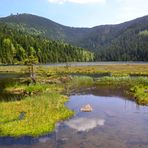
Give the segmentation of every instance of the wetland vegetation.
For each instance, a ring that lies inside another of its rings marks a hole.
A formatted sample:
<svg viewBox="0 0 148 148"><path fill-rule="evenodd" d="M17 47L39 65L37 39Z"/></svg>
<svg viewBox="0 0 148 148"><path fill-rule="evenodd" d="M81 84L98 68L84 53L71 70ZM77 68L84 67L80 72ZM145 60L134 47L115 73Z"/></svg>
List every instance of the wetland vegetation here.
<svg viewBox="0 0 148 148"><path fill-rule="evenodd" d="M32 83L26 66L0 66L0 73L14 73L19 75L19 77L10 78L11 81L4 81L2 77L1 82L1 92L5 94L9 94L9 99L5 99L5 95L0 94L3 98L0 99L0 136L22 136L27 135L34 136L43 135L53 131L57 122L67 119L74 115L74 111L71 110L64 105L68 100L68 95L74 92L94 87L96 88L102 87L107 88L105 87L116 89L120 88L132 99L138 104L144 105L148 105L148 64L137 65L127 64L125 65L111 65L89 66L80 66L70 67L72 66L60 67L34 66L34 71L36 75L36 84ZM18 100L16 97L10 98L15 95L20 96Z"/></svg>

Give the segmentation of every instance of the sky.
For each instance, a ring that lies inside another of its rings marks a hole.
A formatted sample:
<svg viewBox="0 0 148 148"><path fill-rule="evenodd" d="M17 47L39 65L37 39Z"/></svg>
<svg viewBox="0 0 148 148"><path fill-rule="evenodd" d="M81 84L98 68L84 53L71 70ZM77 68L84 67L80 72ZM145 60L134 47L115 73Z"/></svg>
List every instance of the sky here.
<svg viewBox="0 0 148 148"><path fill-rule="evenodd" d="M38 15L44 17L45 17L56 22L67 26L76 27L91 27L100 25L111 24L116 24L131 20L141 16L148 15L148 0L0 0L0 17L4 17L9 15L11 14L24 13L28 13Z"/></svg>

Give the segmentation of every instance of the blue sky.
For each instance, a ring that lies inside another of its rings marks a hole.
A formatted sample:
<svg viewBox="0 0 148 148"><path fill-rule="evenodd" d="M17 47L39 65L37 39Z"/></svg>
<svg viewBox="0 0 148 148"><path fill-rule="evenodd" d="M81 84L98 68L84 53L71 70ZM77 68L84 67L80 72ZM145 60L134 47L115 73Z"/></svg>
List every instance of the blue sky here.
<svg viewBox="0 0 148 148"><path fill-rule="evenodd" d="M54 21L67 26L80 27L90 27L99 25L110 24L115 24L120 23L140 17L146 15L148 15L148 0L0 0L0 17L2 17L7 16L11 14L22 13L29 13L45 17L50 19Z"/></svg>

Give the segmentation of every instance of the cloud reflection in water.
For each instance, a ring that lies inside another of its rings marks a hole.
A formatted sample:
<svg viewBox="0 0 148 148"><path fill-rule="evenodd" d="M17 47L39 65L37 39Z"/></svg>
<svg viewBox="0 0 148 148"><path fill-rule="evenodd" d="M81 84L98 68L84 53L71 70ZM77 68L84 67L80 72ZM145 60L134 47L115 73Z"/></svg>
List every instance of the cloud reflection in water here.
<svg viewBox="0 0 148 148"><path fill-rule="evenodd" d="M104 119L100 119L92 118L93 119L89 118L75 118L77 119L72 119L68 121L65 122L65 124L71 128L72 128L78 131L88 131L95 128L95 127L99 126L103 126L105 122L105 120Z"/></svg>
<svg viewBox="0 0 148 148"><path fill-rule="evenodd" d="M50 138L48 137L41 137L39 140L40 143L47 143L45 142L49 141Z"/></svg>

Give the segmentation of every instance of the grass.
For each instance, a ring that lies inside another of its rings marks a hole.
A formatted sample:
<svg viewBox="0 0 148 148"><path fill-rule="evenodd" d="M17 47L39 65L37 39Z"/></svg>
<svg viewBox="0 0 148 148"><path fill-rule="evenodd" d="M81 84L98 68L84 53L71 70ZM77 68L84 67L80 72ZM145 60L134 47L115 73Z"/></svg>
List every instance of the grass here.
<svg viewBox="0 0 148 148"><path fill-rule="evenodd" d="M119 87L124 86L129 86L131 83L131 78L127 76L128 77L105 77L97 79L96 84L96 85L101 86L105 85L104 86L106 85L109 86L115 86L113 87L121 86Z"/></svg>
<svg viewBox="0 0 148 148"><path fill-rule="evenodd" d="M131 92L132 92L135 98L137 103L143 105L148 105L148 85L146 86L141 85L137 85L131 88Z"/></svg>
<svg viewBox="0 0 148 148"><path fill-rule="evenodd" d="M137 104L146 105L148 105L148 77L137 77L133 78L126 76L128 77L106 77L100 78L96 81L96 85L99 86L108 86L116 88L120 87L124 89L125 90L127 90L130 95L131 93L133 97L134 97Z"/></svg>
<svg viewBox="0 0 148 148"><path fill-rule="evenodd" d="M144 85L148 85L148 77L138 77L132 78L128 76L122 77L117 77L113 76L115 77L108 77L98 78L96 82L97 85L103 85L118 86L125 86L132 87L136 85L142 84Z"/></svg>
<svg viewBox="0 0 148 148"><path fill-rule="evenodd" d="M37 73L46 75L51 76L49 75L62 74L97 74L101 73L122 74L130 75L141 76L148 76L148 64L111 64L109 65L88 66L78 66L72 67L72 66L67 69L67 68L63 66L64 67L56 67L38 66L34 66L34 69ZM27 70L27 67L25 66L0 66L0 72L19 72L17 73L24 72L24 74Z"/></svg>
<svg viewBox="0 0 148 148"><path fill-rule="evenodd" d="M42 81L35 84L31 84L27 85L24 82L24 78L23 81L21 80L16 81L6 86L4 90L6 92L9 94L24 94L25 97L21 100L19 101L15 100L7 102L1 101L0 104L0 136L25 136L23 135L37 136L48 133L53 131L57 122L66 119L70 117L74 114L74 112L70 110L65 106L65 102L68 101L68 97L64 96L60 94L64 89L63 85L55 84L50 84L43 82ZM24 113L25 115L23 119L19 121L19 117L21 113ZM28 79L27 77L26 80Z"/></svg>
<svg viewBox="0 0 148 148"><path fill-rule="evenodd" d="M24 84L16 83L15 85L11 86L5 88L5 92L12 94L22 94L29 95L29 96L43 93L50 92L62 92L64 89L62 85L52 84L48 85L50 84L41 83L33 84L31 84L28 86Z"/></svg>
<svg viewBox="0 0 148 148"><path fill-rule="evenodd" d="M70 84L73 88L74 87L78 89L82 87L90 87L94 85L94 81L92 77L84 76L74 76L70 82Z"/></svg>
<svg viewBox="0 0 148 148"><path fill-rule="evenodd" d="M56 122L63 120L68 118L74 114L73 111L72 111L65 107L64 103L69 100L68 99L68 98L57 93L53 93L49 94L50 93L46 93L41 95L32 97L28 97L25 99L20 101L10 102L1 102L0 105L1 106L0 111L0 136L20 136L27 135L36 136L48 133L53 131L55 127ZM23 120L18 120L12 121L17 118L19 118L18 117L21 112L25 112L25 116Z"/></svg>

